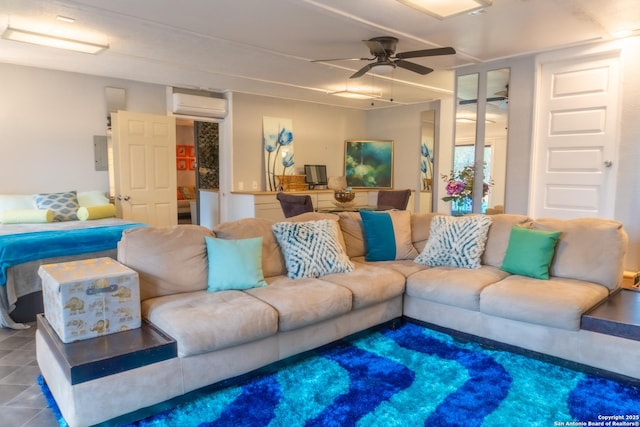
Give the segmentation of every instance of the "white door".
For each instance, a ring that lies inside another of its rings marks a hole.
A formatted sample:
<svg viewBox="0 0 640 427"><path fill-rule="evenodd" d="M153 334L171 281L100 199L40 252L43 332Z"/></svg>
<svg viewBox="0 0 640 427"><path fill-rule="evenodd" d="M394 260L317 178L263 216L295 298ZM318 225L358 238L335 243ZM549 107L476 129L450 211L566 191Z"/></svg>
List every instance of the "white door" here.
<svg viewBox="0 0 640 427"><path fill-rule="evenodd" d="M542 64L537 98L538 104L533 159L530 207L530 215L535 218L548 217L567 219L579 217L613 217L615 197L616 157L619 95L619 52L609 52L601 55L557 61Z"/></svg>
<svg viewBox="0 0 640 427"><path fill-rule="evenodd" d="M177 221L176 170L176 145L175 118L167 116L160 116L122 111L112 114L112 133L114 160L114 176L116 205L120 216L124 219L159 226L175 225Z"/></svg>

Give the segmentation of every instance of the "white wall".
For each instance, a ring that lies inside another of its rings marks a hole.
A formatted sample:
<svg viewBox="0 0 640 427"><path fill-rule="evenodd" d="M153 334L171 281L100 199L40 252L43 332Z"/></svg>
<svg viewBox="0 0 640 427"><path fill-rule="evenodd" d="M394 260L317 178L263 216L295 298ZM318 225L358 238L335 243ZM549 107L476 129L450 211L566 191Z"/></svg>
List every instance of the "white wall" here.
<svg viewBox="0 0 640 427"><path fill-rule="evenodd" d="M327 176L344 175L344 140L366 138L366 112L364 111L248 94L233 93L233 147L232 190L239 191L241 182L245 191L253 191L253 183L257 182L260 191L264 191L266 187L262 135L263 116L288 118L292 120L294 139L294 154L296 173L303 174L304 164L327 164Z"/></svg>
<svg viewBox="0 0 640 427"><path fill-rule="evenodd" d="M0 194L29 194L37 192L101 190L108 192L108 172L95 172L93 135L107 135L106 105L104 88L108 86L127 89L127 109L142 112L165 114L165 87L142 83L4 64L0 64L0 80L3 84L0 99Z"/></svg>

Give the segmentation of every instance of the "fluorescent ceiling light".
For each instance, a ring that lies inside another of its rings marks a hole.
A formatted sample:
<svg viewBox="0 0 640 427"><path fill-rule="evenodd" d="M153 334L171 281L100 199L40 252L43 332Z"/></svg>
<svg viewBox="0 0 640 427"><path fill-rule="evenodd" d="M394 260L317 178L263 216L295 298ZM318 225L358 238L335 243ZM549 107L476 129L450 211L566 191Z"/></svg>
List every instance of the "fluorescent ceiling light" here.
<svg viewBox="0 0 640 427"><path fill-rule="evenodd" d="M85 53L96 54L104 50L109 48L109 46L85 41L72 39L36 32L15 28L7 27L2 36L4 39L64 49Z"/></svg>
<svg viewBox="0 0 640 427"><path fill-rule="evenodd" d="M452 16L464 13L470 13L491 5L493 0L396 0L408 6L412 7L439 19L443 19Z"/></svg>
<svg viewBox="0 0 640 427"><path fill-rule="evenodd" d="M348 89L346 90L338 91L334 92L330 92L331 95L354 99L371 99L380 98L382 94L368 93L353 91Z"/></svg>

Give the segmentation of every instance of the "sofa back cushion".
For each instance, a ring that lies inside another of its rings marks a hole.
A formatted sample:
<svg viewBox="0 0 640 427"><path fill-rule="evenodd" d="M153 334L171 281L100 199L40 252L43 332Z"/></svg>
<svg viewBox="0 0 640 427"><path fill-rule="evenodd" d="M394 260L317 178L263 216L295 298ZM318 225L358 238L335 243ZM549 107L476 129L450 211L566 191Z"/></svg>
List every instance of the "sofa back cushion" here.
<svg viewBox="0 0 640 427"><path fill-rule="evenodd" d="M512 228L515 225L525 228L531 228L531 219L525 215L511 214L498 214L491 215L492 221L485 246L485 249L481 259L482 265L488 265L499 268L502 266L509 242Z"/></svg>
<svg viewBox="0 0 640 427"><path fill-rule="evenodd" d="M264 277L269 277L282 275L286 274L286 267L282 253L275 237L272 231L272 227L275 221L264 218L246 218L238 220L223 223L216 226L213 230L215 234L218 238L235 240L262 237L262 266Z"/></svg>
<svg viewBox="0 0 640 427"><path fill-rule="evenodd" d="M439 213L413 213L411 216L411 223L412 241L418 253L422 252L428 240L430 233L431 222L434 216L443 215Z"/></svg>
<svg viewBox="0 0 640 427"><path fill-rule="evenodd" d="M339 218L339 224L346 247L346 253L349 258L362 257L365 255L365 244L363 223L359 212L341 212L338 214Z"/></svg>
<svg viewBox="0 0 640 427"><path fill-rule="evenodd" d="M207 289L208 273L208 261L205 237L214 237L213 232L205 227L194 225L181 225L170 227L138 227L125 230L118 246L118 261L139 273L141 301L150 298L186 292L199 291Z"/></svg>
<svg viewBox="0 0 640 427"><path fill-rule="evenodd" d="M561 231L550 270L550 276L581 280L597 283L607 287L611 292L621 285L624 269L624 260L628 243L628 237L620 222L612 220L597 218L579 218L570 220L548 219L534 220L532 224L534 229L549 231Z"/></svg>

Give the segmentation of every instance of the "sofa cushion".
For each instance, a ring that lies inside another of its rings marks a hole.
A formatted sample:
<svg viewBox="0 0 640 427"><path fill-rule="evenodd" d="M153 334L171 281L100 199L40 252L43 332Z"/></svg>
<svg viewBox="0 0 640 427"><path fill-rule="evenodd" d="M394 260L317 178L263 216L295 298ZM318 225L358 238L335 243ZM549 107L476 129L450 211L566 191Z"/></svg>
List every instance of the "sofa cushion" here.
<svg viewBox="0 0 640 427"><path fill-rule="evenodd" d="M213 232L205 227L194 225L181 225L170 227L138 227L125 230L117 248L118 261L139 273L141 300L166 295L203 290L207 289L208 271L207 253L205 242L205 237L214 237Z"/></svg>
<svg viewBox="0 0 640 427"><path fill-rule="evenodd" d="M412 243L411 237L411 213L408 211L393 211L375 212L363 210L360 214L363 224L365 243L365 259L368 261L379 261L405 259L414 259L418 254Z"/></svg>
<svg viewBox="0 0 640 427"><path fill-rule="evenodd" d="M268 286L246 290L245 292L265 302L276 309L278 313L278 330L283 331L290 331L345 314L351 310L353 297L350 291L344 287L315 278L291 279L285 276L267 278Z"/></svg>
<svg viewBox="0 0 640 427"><path fill-rule="evenodd" d="M434 216L441 215L445 215L440 213L415 213L411 215L411 222L412 242L418 253L422 252L428 240L430 234L431 222Z"/></svg>
<svg viewBox="0 0 640 427"><path fill-rule="evenodd" d="M176 340L180 357L191 356L210 352L242 344L273 335L277 332L278 314L273 307L241 291L229 290L230 291L212 292L203 291L178 294L149 299L142 302L142 316L151 322Z"/></svg>
<svg viewBox="0 0 640 427"><path fill-rule="evenodd" d="M607 288L598 284L576 280L552 277L548 280L542 280L516 275L512 275L499 282L492 285L483 290L480 301L480 312L487 314L519 321L569 330L579 330L582 315L609 295Z"/></svg>
<svg viewBox="0 0 640 427"><path fill-rule="evenodd" d="M423 250L415 260L415 262L429 266L448 266L464 268L479 268L481 257L484 249L488 231L492 221L491 216L481 215L467 215L462 217L444 216L435 216L432 220L429 239Z"/></svg>
<svg viewBox="0 0 640 427"><path fill-rule="evenodd" d="M398 272L402 274L405 278L419 271L421 271L430 267L414 262L414 260L403 260L383 261L367 262L364 257L356 257L351 260L355 263L365 263L371 265L387 268Z"/></svg>
<svg viewBox="0 0 640 427"><path fill-rule="evenodd" d="M511 232L512 226L517 225L526 228L531 228L531 219L525 215L511 214L497 214L491 216L492 222L488 233L484 251L481 260L482 265L490 265L496 267L501 267L507 248Z"/></svg>
<svg viewBox="0 0 640 427"><path fill-rule="evenodd" d="M272 227L275 221L263 218L246 218L244 219L223 223L214 227L215 237L226 239L243 239L259 237L263 237L262 246L262 265L263 273L265 277L277 276L286 274L286 268L283 256L277 241L272 231Z"/></svg>
<svg viewBox="0 0 640 427"><path fill-rule="evenodd" d="M624 268L624 262L628 241L628 237L620 222L612 220L597 218L580 218L571 220L541 219L533 221L533 229L552 231L558 231L562 232L557 244L554 258L551 265L550 272L551 276L577 279L602 284L612 291L621 285Z"/></svg>
<svg viewBox="0 0 640 427"><path fill-rule="evenodd" d="M549 267L553 258L556 244L561 232L557 232L527 229L513 225L510 236L507 251L501 269L512 274L516 274L545 280L549 280Z"/></svg>
<svg viewBox="0 0 640 427"><path fill-rule="evenodd" d="M337 221L324 220L297 222L280 222L273 225L273 231L284 255L288 277L293 278L317 277L327 274L348 272L353 269L353 265L347 256L338 239L340 231Z"/></svg>
<svg viewBox="0 0 640 427"><path fill-rule="evenodd" d="M391 269L367 264L355 263L355 269L349 273L330 274L322 277L321 280L337 284L350 290L353 296L353 309L358 309L389 300L402 294L405 288L405 277L401 274Z"/></svg>
<svg viewBox="0 0 640 427"><path fill-rule="evenodd" d="M341 212L338 214L339 218L339 224L346 246L346 252L349 258L361 257L365 255L365 244L363 224L359 212Z"/></svg>
<svg viewBox="0 0 640 427"><path fill-rule="evenodd" d="M480 309L480 295L483 290L508 276L508 273L501 271L497 267L485 266L475 269L466 269L451 267L434 267L413 274L407 278L406 292L409 296L435 302L477 311Z"/></svg>
<svg viewBox="0 0 640 427"><path fill-rule="evenodd" d="M78 220L77 213L78 208L80 207L77 198L77 191L67 191L69 192L47 193L36 194L32 196L36 209L48 209L54 213L53 221L71 221Z"/></svg>
<svg viewBox="0 0 640 427"><path fill-rule="evenodd" d="M266 286L262 269L262 237L235 240L231 240L209 237L205 237L207 251L209 272L208 273L208 291L212 292L224 290L242 290L255 287Z"/></svg>

